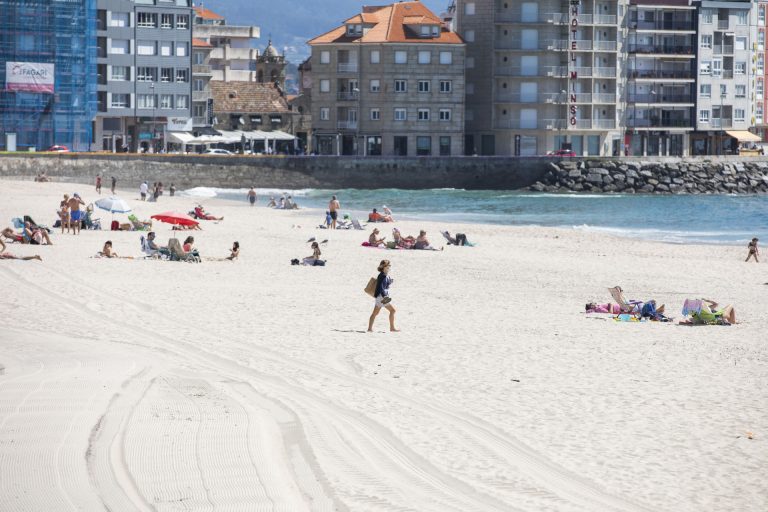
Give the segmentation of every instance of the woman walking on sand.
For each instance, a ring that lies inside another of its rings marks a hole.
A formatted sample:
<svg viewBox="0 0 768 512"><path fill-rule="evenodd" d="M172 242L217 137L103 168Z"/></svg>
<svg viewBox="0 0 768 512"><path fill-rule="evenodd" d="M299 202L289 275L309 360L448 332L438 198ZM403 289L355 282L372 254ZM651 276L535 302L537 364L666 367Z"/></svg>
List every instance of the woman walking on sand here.
<svg viewBox="0 0 768 512"><path fill-rule="evenodd" d="M389 260L382 260L378 268L379 274L377 278L376 286L374 294L375 302L373 311L369 319L368 332L372 332L374 322L382 307L389 311L389 317L390 331L395 332L399 331L395 326L395 315L396 311L391 303L391 299L389 295L389 289L394 279L388 275L392 266Z"/></svg>
<svg viewBox="0 0 768 512"><path fill-rule="evenodd" d="M745 262L749 262L750 258L754 258L755 262L759 262L758 257L759 253L758 246L758 238L753 238L748 245L748 255Z"/></svg>

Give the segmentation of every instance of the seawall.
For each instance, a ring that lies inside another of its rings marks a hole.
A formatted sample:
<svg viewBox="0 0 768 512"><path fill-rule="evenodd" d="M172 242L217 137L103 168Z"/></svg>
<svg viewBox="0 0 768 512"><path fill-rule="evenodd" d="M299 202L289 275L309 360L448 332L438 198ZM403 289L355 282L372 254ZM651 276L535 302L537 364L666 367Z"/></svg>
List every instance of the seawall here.
<svg viewBox="0 0 768 512"><path fill-rule="evenodd" d="M542 158L523 159L490 157L405 157L399 158L214 156L200 155L72 154L10 154L0 155L0 178L30 179L43 172L56 181L92 183L100 173L108 187L112 175L118 180L118 186L138 186L142 181L172 183L178 188L201 186L229 188L246 188L250 187L286 189L316 188L339 189L347 188L376 189L384 188L421 189L439 188L511 190L528 187L542 178L549 168L552 159Z"/></svg>

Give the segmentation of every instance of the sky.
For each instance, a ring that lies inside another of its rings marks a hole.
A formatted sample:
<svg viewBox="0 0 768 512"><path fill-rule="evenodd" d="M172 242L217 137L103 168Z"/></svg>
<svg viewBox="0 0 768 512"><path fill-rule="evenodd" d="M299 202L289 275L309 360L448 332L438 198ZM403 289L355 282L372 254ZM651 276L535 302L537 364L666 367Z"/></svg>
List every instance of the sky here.
<svg viewBox="0 0 768 512"><path fill-rule="evenodd" d="M253 25L261 27L261 38L255 45L263 50L271 36L274 45L281 53L285 52L289 61L298 64L308 56L309 52L306 41L339 25L344 20L360 12L362 5L385 5L392 2L388 0L371 0L367 1L353 0L205 0L202 5L226 18L228 25ZM439 15L447 6L450 0L423 0L424 4ZM195 1L195 5L200 5L200 1Z"/></svg>

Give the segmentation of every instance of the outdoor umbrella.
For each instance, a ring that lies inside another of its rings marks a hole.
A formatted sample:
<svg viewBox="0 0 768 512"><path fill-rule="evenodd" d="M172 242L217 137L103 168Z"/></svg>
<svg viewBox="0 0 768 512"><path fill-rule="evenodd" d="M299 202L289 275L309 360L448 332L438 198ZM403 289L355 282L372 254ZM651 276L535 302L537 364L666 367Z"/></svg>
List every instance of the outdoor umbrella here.
<svg viewBox="0 0 768 512"><path fill-rule="evenodd" d="M116 213L128 213L132 211L131 207L123 200L118 197L114 196L104 198L100 199L95 202L96 206L113 214Z"/></svg>
<svg viewBox="0 0 768 512"><path fill-rule="evenodd" d="M176 212L169 211L154 215L150 217L164 223L168 223L173 225L192 226L197 225L200 223L188 215ZM175 239L175 232L174 237Z"/></svg>

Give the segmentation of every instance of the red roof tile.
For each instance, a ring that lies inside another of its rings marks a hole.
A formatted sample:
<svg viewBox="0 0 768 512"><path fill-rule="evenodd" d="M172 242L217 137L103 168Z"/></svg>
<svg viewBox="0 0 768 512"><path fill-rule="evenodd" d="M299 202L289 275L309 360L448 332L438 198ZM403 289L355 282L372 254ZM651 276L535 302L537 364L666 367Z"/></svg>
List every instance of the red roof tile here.
<svg viewBox="0 0 768 512"><path fill-rule="evenodd" d="M210 86L214 101L214 111L224 113L263 113L267 114L274 113L289 112L288 103L273 84L268 84L249 82L233 82L211 81Z"/></svg>
<svg viewBox="0 0 768 512"><path fill-rule="evenodd" d="M193 8L197 16L203 19L216 20L223 20L224 17L211 11L203 6L197 6Z"/></svg>

